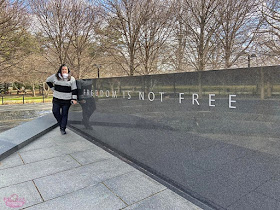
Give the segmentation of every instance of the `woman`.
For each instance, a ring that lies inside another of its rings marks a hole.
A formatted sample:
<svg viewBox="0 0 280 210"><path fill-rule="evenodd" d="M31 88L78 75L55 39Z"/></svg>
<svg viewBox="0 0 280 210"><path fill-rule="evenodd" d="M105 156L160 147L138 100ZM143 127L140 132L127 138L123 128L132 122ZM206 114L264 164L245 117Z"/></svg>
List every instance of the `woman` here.
<svg viewBox="0 0 280 210"><path fill-rule="evenodd" d="M77 104L77 88L75 79L70 73L70 69L64 64L62 64L59 69L57 73L52 75L48 77L46 81L48 85L53 91L53 109L52 109L54 116L59 124L60 126L60 130L62 135L66 134L66 131L65 131L67 123L68 116L68 112L71 104Z"/></svg>

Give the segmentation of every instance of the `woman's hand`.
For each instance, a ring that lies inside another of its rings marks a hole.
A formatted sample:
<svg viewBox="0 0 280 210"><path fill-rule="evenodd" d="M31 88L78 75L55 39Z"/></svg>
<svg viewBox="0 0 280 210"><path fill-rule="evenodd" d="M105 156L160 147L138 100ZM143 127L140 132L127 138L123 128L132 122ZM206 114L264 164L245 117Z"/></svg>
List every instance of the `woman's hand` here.
<svg viewBox="0 0 280 210"><path fill-rule="evenodd" d="M76 103L77 105L77 101L75 100L71 100L71 103L75 105Z"/></svg>

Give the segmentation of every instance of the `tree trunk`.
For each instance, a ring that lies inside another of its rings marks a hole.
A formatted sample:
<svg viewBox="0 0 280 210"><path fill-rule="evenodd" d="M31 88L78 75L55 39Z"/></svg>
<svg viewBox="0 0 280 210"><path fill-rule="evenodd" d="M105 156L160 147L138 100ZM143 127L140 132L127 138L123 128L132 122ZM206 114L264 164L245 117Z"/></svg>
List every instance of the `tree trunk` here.
<svg viewBox="0 0 280 210"><path fill-rule="evenodd" d="M270 72L266 72L267 77L266 75L267 81L266 79L267 83L267 97L271 97L272 96L272 92L273 86L271 82L271 76Z"/></svg>
<svg viewBox="0 0 280 210"><path fill-rule="evenodd" d="M36 97L36 91L35 93L36 89L35 91L35 85L36 84L32 83L32 91L33 97Z"/></svg>
<svg viewBox="0 0 280 210"><path fill-rule="evenodd" d="M225 68L227 69L231 67L230 62L230 49L226 49L225 56Z"/></svg>
<svg viewBox="0 0 280 210"><path fill-rule="evenodd" d="M268 81L267 84L267 97L269 97L269 99L272 95L272 86L270 81Z"/></svg>
<svg viewBox="0 0 280 210"><path fill-rule="evenodd" d="M179 45L177 51L177 57L178 61L177 68L177 72L181 72L182 70L183 53L183 47L182 34L180 34L178 38Z"/></svg>
<svg viewBox="0 0 280 210"><path fill-rule="evenodd" d="M47 84L47 90L46 87L46 82L43 82L43 93L45 97L48 97L49 93L49 87Z"/></svg>
<svg viewBox="0 0 280 210"><path fill-rule="evenodd" d="M81 54L78 50L77 55L77 73L78 71L77 75L77 79L81 79Z"/></svg>
<svg viewBox="0 0 280 210"><path fill-rule="evenodd" d="M265 91L264 78L264 74L263 69L262 67L260 71L261 75L260 87L260 91L261 89L260 96L261 100L264 100L265 96Z"/></svg>
<svg viewBox="0 0 280 210"><path fill-rule="evenodd" d="M130 76L133 76L134 74L134 55L131 55L130 58Z"/></svg>
<svg viewBox="0 0 280 210"><path fill-rule="evenodd" d="M200 70L198 73L198 81L199 95L200 100L202 97L202 73Z"/></svg>
<svg viewBox="0 0 280 210"><path fill-rule="evenodd" d="M202 23L200 30L199 44L198 47L198 71L204 71L205 69L205 60L204 43L204 26Z"/></svg>

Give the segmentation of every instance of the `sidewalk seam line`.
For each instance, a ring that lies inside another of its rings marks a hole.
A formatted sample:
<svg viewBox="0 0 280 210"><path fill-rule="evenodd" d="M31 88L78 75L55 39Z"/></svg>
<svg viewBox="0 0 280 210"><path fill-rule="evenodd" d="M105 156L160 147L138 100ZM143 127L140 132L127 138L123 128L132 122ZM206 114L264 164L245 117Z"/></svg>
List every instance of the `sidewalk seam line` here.
<svg viewBox="0 0 280 210"><path fill-rule="evenodd" d="M82 166L84 166L70 154L67 154L72 158L76 161L76 162Z"/></svg>
<svg viewBox="0 0 280 210"><path fill-rule="evenodd" d="M251 194L252 192L255 193L260 194L266 197L276 201L279 202L280 200L273 197L269 195L262 193L264 192L255 191L256 189L254 191L250 192ZM246 194L246 196L247 196L247 195Z"/></svg>
<svg viewBox="0 0 280 210"><path fill-rule="evenodd" d="M135 171L129 171L127 172L126 172L122 174L117 175L115 176L101 181L100 183L112 180L113 179L126 175L131 173L135 173Z"/></svg>
<svg viewBox="0 0 280 210"><path fill-rule="evenodd" d="M66 156L69 154L62 154L57 156L51 157L49 157L45 159L42 159L30 162L25 163L24 165L32 164L33 163L37 163L41 161L49 160L55 158Z"/></svg>
<svg viewBox="0 0 280 210"><path fill-rule="evenodd" d="M28 150L23 150L22 153L30 152L33 151L37 150L44 149L46 148L46 146L45 146L41 148L37 148ZM55 146L59 146L57 145L53 145L51 146L47 146L48 149L49 148L51 148ZM31 143L27 145L21 149L19 151L25 148L26 146L31 145ZM35 143L38 139L39 140L40 137L34 141Z"/></svg>
<svg viewBox="0 0 280 210"><path fill-rule="evenodd" d="M54 200L58 198L60 198L67 195L77 192L86 188L98 185L100 183L96 183L96 184L86 186L77 190L76 190L69 192L66 193L58 196L56 197L54 197L44 201L45 202L50 202L48 201ZM42 204L43 202L40 203L36 204L33 205L35 205Z"/></svg>
<svg viewBox="0 0 280 210"><path fill-rule="evenodd" d="M75 193L81 190L84 190L85 188L92 187L99 185L101 183L97 183L95 184L86 186L77 190L76 190L69 192L66 193L58 196L56 197L54 197L44 201L45 202L41 202L28 207L23 208L23 209L32 207L33 206L40 205L40 204L48 202L56 199L61 198L70 194Z"/></svg>
<svg viewBox="0 0 280 210"><path fill-rule="evenodd" d="M49 176L56 175L56 174L72 170L80 167L87 166L91 164L97 163L103 161L107 160L108 159L104 159L94 162L86 164L81 166L77 166L69 169L67 169L60 171L50 174L45 175L38 177L34 178L34 180L39 179ZM29 180L26 180L22 182L17 183L6 186L1 187L0 185L0 189L10 186L19 184L29 181L33 180L33 179ZM1 169L1 170L10 169L8 168L3 168L5 169ZM24 165L19 165L22 166ZM17 167L16 165L15 167Z"/></svg>
<svg viewBox="0 0 280 210"><path fill-rule="evenodd" d="M280 201L276 199L271 197L270 196L260 192L256 191L257 189L266 183L274 179L272 178L269 179L265 181L265 182L258 186L253 189L247 193L245 195L245 193L235 201L229 204L226 208L230 208L228 207L232 206L239 201L250 194L254 192L260 194L264 195L265 197L278 201Z"/></svg>
<svg viewBox="0 0 280 210"><path fill-rule="evenodd" d="M125 207L129 206L124 200L113 191L103 182L101 182L105 187L117 197L127 206Z"/></svg>
<svg viewBox="0 0 280 210"><path fill-rule="evenodd" d="M64 156L68 156L66 155L59 155L61 156L56 156L45 159L37 160L33 162L30 162L19 165L12 166L5 168L0 169L0 173L2 169L3 170L17 167L31 164L41 162L39 161L44 161L60 157Z"/></svg>
<svg viewBox="0 0 280 210"><path fill-rule="evenodd" d="M17 152L17 153L22 161L25 166L26 164L21 156L19 152Z"/></svg>
<svg viewBox="0 0 280 210"><path fill-rule="evenodd" d="M0 173L2 169L3 170L12 168L25 165L27 164L19 164L21 165L16 165L7 167L5 168L1 168L0 171ZM0 160L0 167L2 163L1 162Z"/></svg>
<svg viewBox="0 0 280 210"><path fill-rule="evenodd" d="M149 196L144 198L129 205L130 206L134 205L135 204L139 203L145 200L158 194L168 189L168 188L161 190L153 194L149 195ZM180 195L176 194L177 196L182 197Z"/></svg>
<svg viewBox="0 0 280 210"><path fill-rule="evenodd" d="M37 186L34 181L33 179L32 181L33 183L41 198L44 203L45 201L40 192Z"/></svg>
<svg viewBox="0 0 280 210"><path fill-rule="evenodd" d="M49 157L45 159L36 160L32 162L29 162L25 163L22 158L21 158L24 163L24 165L25 165L38 162L51 159L54 158L65 156L79 152L83 152L89 150L88 148L87 150L75 151L70 153L66 153L51 157ZM36 149L34 150L30 150L31 151L39 150L40 149ZM16 167L18 166L12 166L8 168ZM27 151L24 151L24 153L29 152L29 150ZM0 169L1 170L5 169L7 168L2 168L4 169ZM56 146L52 146L50 147L54 147ZM39 148L42 149L44 148ZM74 159L72 156L71 157ZM111 157L107 158L108 159ZM79 163L78 160L77 162ZM87 163L90 164L92 163ZM86 163L85 165L87 165ZM18 153L19 155L19 152Z"/></svg>
<svg viewBox="0 0 280 210"><path fill-rule="evenodd" d="M61 157L66 156L68 156L70 153L69 154L65 153L66 154L62 154L57 156L51 157L44 159L37 160L32 162L29 162L25 163L25 161L23 165L26 165L34 163L38 163L38 162L52 159ZM8 167L8 168L12 168L20 166L23 166L21 165L16 165L18 166L14 166ZM8 169L6 168L2 168L4 169L0 169L0 171L6 169ZM89 164L84 164L87 165L92 163L87 163ZM82 151L77 151L80 152L84 152Z"/></svg>

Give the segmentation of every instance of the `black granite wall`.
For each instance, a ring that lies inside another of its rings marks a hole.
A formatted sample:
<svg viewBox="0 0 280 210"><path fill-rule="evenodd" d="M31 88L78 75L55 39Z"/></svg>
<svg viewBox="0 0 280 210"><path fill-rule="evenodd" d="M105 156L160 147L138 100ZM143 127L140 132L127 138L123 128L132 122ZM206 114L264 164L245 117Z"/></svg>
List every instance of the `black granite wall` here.
<svg viewBox="0 0 280 210"><path fill-rule="evenodd" d="M244 209L254 207L254 200L265 200L258 207L267 208L263 205L277 205L280 198L280 171L280 67L276 66L245 69L237 69L141 76L82 80L77 81L79 92L79 105L72 106L69 116L69 124L74 128L95 139L176 186L187 193L215 208L222 209ZM268 207L272 209L277 206Z"/></svg>

